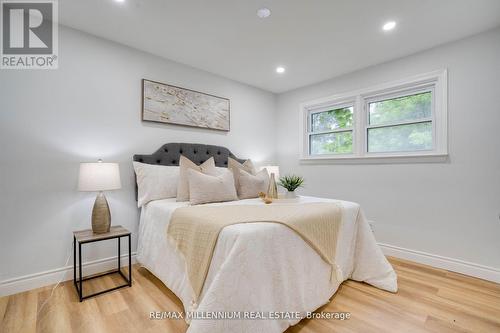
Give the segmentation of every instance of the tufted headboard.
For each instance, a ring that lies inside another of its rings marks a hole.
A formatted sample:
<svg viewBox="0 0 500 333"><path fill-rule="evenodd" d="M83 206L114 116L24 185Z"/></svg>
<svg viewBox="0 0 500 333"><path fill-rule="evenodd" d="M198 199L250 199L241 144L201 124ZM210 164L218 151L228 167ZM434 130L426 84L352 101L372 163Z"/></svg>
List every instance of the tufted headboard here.
<svg viewBox="0 0 500 333"><path fill-rule="evenodd" d="M199 144L189 143L166 143L151 155L141 155L137 154L133 156L133 161L149 164L153 164L171 166L178 166L179 164L180 155L183 155L199 165L201 164L211 157L214 157L215 165L219 167L227 167L228 157L234 158L235 159L242 163L245 161L234 156L227 148L219 146Z"/></svg>

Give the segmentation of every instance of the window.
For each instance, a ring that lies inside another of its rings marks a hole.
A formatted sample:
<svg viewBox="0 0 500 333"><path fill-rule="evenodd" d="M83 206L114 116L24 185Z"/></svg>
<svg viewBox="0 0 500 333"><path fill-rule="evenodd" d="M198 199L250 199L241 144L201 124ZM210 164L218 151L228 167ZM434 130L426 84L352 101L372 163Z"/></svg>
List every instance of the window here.
<svg viewBox="0 0 500 333"><path fill-rule="evenodd" d="M309 137L310 151L311 155L347 153L352 153L353 149L353 105L341 107L334 107L329 110L312 112L310 114L310 128Z"/></svg>
<svg viewBox="0 0 500 333"><path fill-rule="evenodd" d="M429 151L433 148L432 113L432 90L419 93L387 99L379 99L367 102L368 116L367 136L368 152L382 152Z"/></svg>
<svg viewBox="0 0 500 333"><path fill-rule="evenodd" d="M413 157L442 157L447 155L447 135L446 70L423 75L407 80L305 103L301 107L301 130L303 137L301 144L302 159L306 160L325 159L340 160L389 158L393 159Z"/></svg>

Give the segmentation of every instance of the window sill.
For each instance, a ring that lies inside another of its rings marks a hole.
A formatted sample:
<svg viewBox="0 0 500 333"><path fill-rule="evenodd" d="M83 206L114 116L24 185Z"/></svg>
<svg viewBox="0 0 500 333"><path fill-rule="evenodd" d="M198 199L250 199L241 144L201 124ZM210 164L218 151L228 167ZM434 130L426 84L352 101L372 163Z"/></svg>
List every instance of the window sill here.
<svg viewBox="0 0 500 333"><path fill-rule="evenodd" d="M448 162L449 158L448 153L428 153L430 154L406 155L374 155L362 156L342 155L334 156L330 155L324 156L309 156L300 158L300 163L303 164L397 164L420 163L443 163Z"/></svg>

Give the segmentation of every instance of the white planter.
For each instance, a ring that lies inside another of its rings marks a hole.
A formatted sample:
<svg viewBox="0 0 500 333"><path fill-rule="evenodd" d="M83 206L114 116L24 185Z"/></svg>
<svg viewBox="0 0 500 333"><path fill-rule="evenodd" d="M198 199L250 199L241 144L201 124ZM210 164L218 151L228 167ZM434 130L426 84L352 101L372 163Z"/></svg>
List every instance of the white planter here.
<svg viewBox="0 0 500 333"><path fill-rule="evenodd" d="M297 197L297 193L296 195L295 191L286 191L285 196L286 199L292 199Z"/></svg>

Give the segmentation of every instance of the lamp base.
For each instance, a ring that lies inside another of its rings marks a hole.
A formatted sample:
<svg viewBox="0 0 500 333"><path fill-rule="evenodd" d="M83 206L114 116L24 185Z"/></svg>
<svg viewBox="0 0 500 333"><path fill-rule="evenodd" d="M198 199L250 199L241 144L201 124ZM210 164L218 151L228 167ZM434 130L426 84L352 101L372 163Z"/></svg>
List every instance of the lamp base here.
<svg viewBox="0 0 500 333"><path fill-rule="evenodd" d="M107 200L102 191L97 196L93 207L92 214L92 229L94 233L105 233L110 231L111 220L111 216Z"/></svg>

